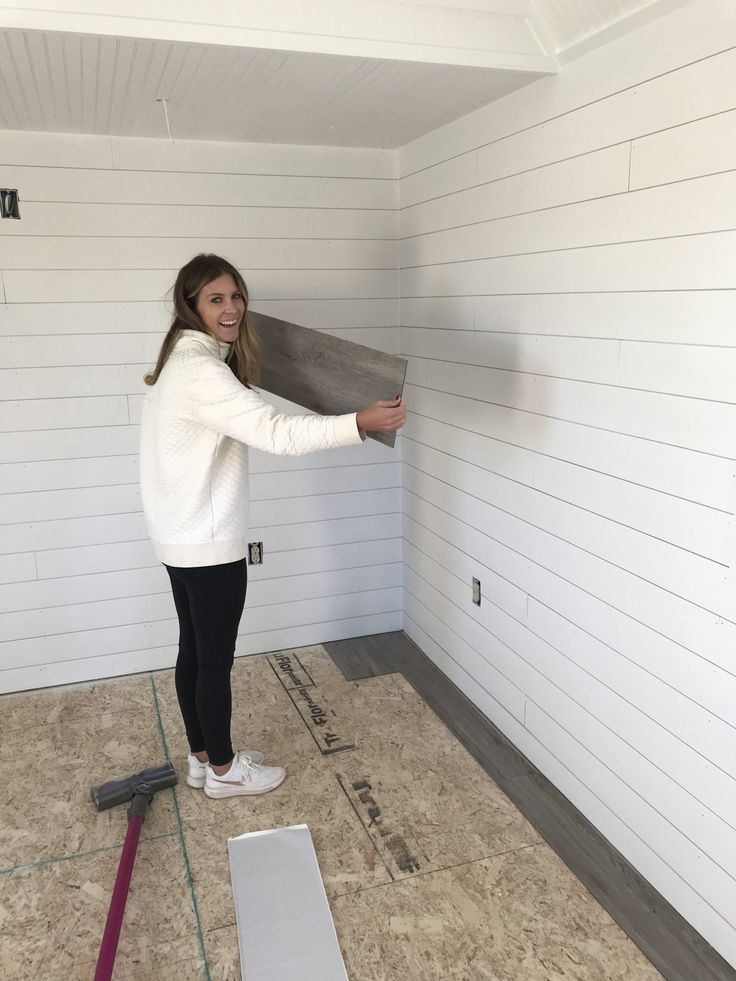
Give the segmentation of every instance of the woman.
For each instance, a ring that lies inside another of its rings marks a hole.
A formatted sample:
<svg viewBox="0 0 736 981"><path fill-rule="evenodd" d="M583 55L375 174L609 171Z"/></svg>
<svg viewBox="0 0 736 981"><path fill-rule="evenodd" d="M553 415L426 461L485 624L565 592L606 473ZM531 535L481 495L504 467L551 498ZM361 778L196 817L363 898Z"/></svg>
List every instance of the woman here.
<svg viewBox="0 0 736 981"><path fill-rule="evenodd" d="M231 703L230 674L247 585L248 446L279 455L297 455L362 442L365 431L395 431L405 423L406 411L400 400L378 402L361 411L341 416L281 415L250 387L257 382L257 342L247 320L248 293L239 271L219 256L201 254L181 268L174 287L174 316L153 371L144 378L150 388L143 406L141 433L141 485L144 513L156 555L167 568L180 626L179 650L175 673L176 690L190 747L187 782L213 798L266 793L283 783L284 768L260 765L264 755L253 750L234 752L230 737Z"/></svg>

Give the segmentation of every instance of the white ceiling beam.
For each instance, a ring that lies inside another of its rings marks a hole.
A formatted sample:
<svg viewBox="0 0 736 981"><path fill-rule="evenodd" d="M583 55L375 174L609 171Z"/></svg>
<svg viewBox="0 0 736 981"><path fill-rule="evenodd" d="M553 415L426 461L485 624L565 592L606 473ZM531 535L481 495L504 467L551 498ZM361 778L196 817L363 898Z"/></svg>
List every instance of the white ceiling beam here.
<svg viewBox="0 0 736 981"><path fill-rule="evenodd" d="M269 50L291 51L550 74L559 70L554 54L546 50L531 19L527 0L474 0L472 9L426 0L403 2L393 0L255 0L103 0L0 0L0 28L172 41Z"/></svg>

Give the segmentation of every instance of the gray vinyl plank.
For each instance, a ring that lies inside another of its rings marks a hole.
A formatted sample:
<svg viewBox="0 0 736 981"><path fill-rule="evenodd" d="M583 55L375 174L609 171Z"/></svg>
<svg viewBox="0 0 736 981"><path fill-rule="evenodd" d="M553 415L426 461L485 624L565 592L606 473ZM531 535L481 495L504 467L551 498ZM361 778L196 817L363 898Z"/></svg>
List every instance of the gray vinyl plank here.
<svg viewBox="0 0 736 981"><path fill-rule="evenodd" d="M261 346L261 388L313 411L325 414L340 414L353 412L376 401L391 399L403 392L407 363L405 359L312 329L249 310L249 322L258 335ZM367 436L392 447L395 443L396 433L380 433L368 432Z"/></svg>
<svg viewBox="0 0 736 981"><path fill-rule="evenodd" d="M401 631L326 643L323 645L346 679L352 681L402 671L404 660L411 651L406 645L406 637Z"/></svg>
<svg viewBox="0 0 736 981"><path fill-rule="evenodd" d="M593 895L668 981L736 981L736 972L588 820L503 734L402 631L324 644L345 677L354 680L390 672L400 672L492 778Z"/></svg>

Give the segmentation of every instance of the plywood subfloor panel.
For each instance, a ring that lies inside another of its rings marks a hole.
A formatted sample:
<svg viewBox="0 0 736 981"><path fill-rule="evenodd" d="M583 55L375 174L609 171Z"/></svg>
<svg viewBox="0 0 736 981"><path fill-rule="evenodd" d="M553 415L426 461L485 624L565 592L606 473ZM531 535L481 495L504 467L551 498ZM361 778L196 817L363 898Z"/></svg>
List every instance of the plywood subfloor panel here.
<svg viewBox="0 0 736 981"><path fill-rule="evenodd" d="M504 981L656 979L656 971L407 680L399 672L348 682L322 646L287 652L289 672L273 657L239 658L233 670L234 731L239 748L263 748L269 760L286 765L288 780L276 792L260 797L214 801L183 783L156 799L134 876L116 977L238 980L240 972L226 839L260 829L306 823L310 828L351 981ZM170 670L151 675L0 699L0 717L8 722L15 767L20 772L43 759L46 794L29 801L29 835L21 835L19 803L25 790L20 779L11 787L11 833L0 838L7 859L0 881L0 906L11 941L0 954L0 975L16 979L70 977L81 964L88 975L96 958L125 821L124 812L109 812L103 823L81 792L92 780L155 762L169 754L183 780L187 753ZM316 739L312 730L330 726L355 747L334 752ZM301 690L325 725L310 724L296 708L294 693Z"/></svg>

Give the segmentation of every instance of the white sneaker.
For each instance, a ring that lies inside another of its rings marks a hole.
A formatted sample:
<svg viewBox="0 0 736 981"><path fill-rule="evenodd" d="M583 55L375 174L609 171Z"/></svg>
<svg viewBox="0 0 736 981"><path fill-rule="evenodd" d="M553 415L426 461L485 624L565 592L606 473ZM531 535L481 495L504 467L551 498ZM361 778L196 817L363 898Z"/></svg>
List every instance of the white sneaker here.
<svg viewBox="0 0 736 981"><path fill-rule="evenodd" d="M235 754L230 770L218 777L210 765L206 766L205 794L212 798L221 798L244 795L258 795L272 791L282 784L286 775L283 767L263 766L257 763L246 753L240 752Z"/></svg>
<svg viewBox="0 0 736 981"><path fill-rule="evenodd" d="M201 762L194 754L188 753L188 771L186 779L187 784L193 788L202 789L205 785L207 764ZM263 763L264 755L262 752L253 750L246 750L245 753L254 763L259 764Z"/></svg>

